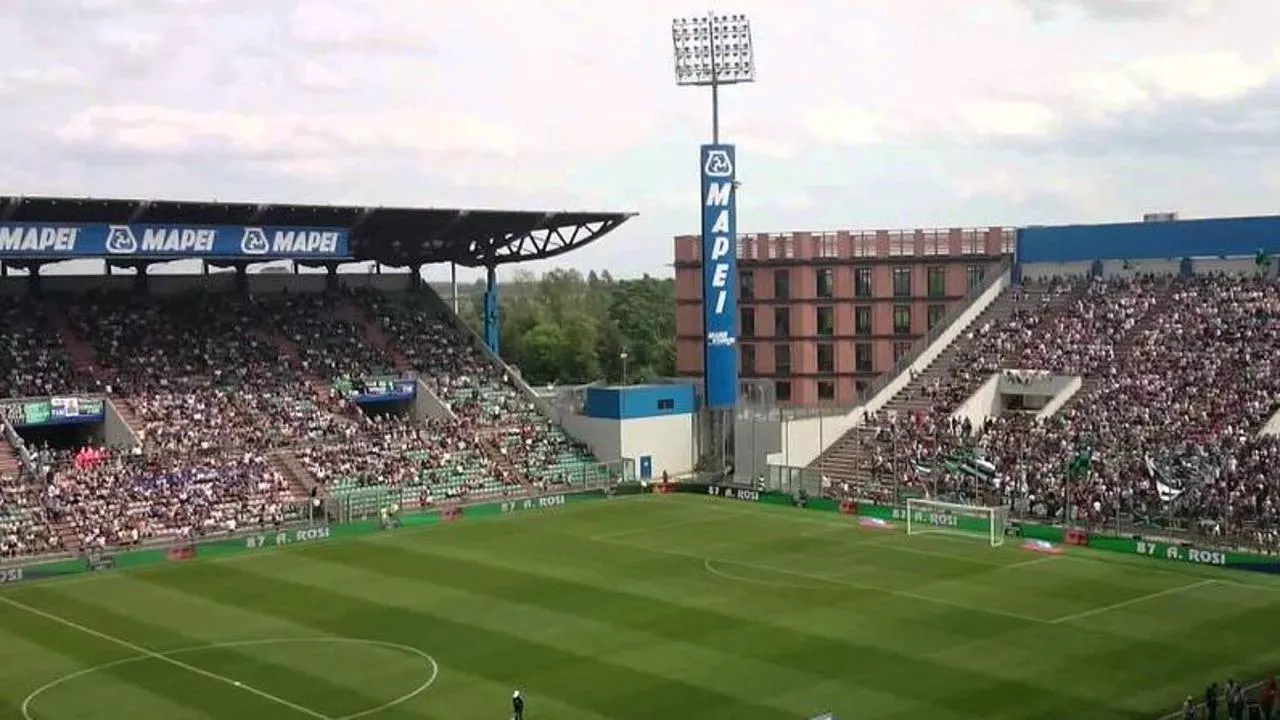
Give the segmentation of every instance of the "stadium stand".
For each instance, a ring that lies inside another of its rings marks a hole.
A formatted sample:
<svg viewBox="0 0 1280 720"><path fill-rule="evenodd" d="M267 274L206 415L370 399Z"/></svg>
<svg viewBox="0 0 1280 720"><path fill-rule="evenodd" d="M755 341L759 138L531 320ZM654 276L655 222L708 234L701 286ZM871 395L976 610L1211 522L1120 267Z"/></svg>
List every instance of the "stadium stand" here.
<svg viewBox="0 0 1280 720"><path fill-rule="evenodd" d="M4 309L12 323L0 348L10 359L2 386L7 396L64 394L73 391L103 391L144 442L139 456L116 453L87 465L67 453L44 453L35 483L20 481L20 462L7 443L0 459L4 506L3 552L7 555L112 546L245 529L294 519L305 509L313 486L329 497L348 497L353 512L370 512L392 492L406 506L500 495L534 482L542 485L582 478L598 466L589 451L540 414L507 373L478 348L469 330L456 326L438 297L424 293L336 292L242 295L196 291L160 299L125 292L66 295ZM455 419L418 423L396 415L365 416L335 390L336 377L366 377L414 374L451 409Z"/></svg>
<svg viewBox="0 0 1280 720"><path fill-rule="evenodd" d="M907 486L953 496L1009 504L1019 515L1061 517L1070 505L1076 517L1098 525L1114 521L1169 524L1206 535L1229 535L1243 542L1278 548L1280 490L1271 471L1280 456L1280 442L1258 434L1280 402L1280 383L1275 357L1280 347L1280 287L1274 279L1211 274L1207 276L1053 280L1007 291L931 368L917 376L879 413L841 439L813 464L830 480L833 492L878 497L894 492L893 469L906 470ZM951 414L993 373L1011 370L1083 376L1084 387L1055 415L1041 420L1024 413L1005 413L978 427ZM996 469L991 478L965 469L964 456L979 456ZM1162 497L1157 480L1177 488Z"/></svg>

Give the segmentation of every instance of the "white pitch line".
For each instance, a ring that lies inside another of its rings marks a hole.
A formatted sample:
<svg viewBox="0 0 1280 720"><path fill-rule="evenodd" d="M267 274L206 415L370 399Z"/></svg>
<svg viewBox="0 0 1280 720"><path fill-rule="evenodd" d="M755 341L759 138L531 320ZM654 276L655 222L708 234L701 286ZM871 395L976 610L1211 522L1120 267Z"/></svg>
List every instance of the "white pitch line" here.
<svg viewBox="0 0 1280 720"><path fill-rule="evenodd" d="M1058 555L1047 555L1040 557L1026 560L1010 564L999 566L1003 569L1009 569L1027 567L1033 566L1058 560L1064 556Z"/></svg>
<svg viewBox="0 0 1280 720"><path fill-rule="evenodd" d="M708 557L703 555L664 548L642 546L613 540L591 538L594 541L637 550L693 559L711 563L731 565L784 575L872 592L915 600L977 613L1014 619L1024 622L1040 624L1050 623L1046 619L990 608L982 608L906 591L859 583L855 581L819 575L791 569L759 564L747 561Z"/></svg>
<svg viewBox="0 0 1280 720"><path fill-rule="evenodd" d="M311 709L210 671L189 664L128 641L104 633L49 612L30 606L4 595L0 595L1 603L73 629L149 657L199 675L231 686L311 717L317 720L332 720L334 719Z"/></svg>
<svg viewBox="0 0 1280 720"><path fill-rule="evenodd" d="M1151 593L1127 600L1065 616L1049 621L1050 624L1059 624L1078 620L1162 597L1187 591L1216 583L1217 579L1206 579L1197 582L1166 589L1161 591Z"/></svg>

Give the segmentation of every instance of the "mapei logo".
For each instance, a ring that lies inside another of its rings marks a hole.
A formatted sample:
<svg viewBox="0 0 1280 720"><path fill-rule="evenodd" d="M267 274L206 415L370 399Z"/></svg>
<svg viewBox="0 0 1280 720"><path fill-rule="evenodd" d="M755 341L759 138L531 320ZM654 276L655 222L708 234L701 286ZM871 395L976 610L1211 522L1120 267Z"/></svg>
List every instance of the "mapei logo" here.
<svg viewBox="0 0 1280 720"><path fill-rule="evenodd" d="M138 242L131 227L127 225L109 225L105 245L106 252L110 254L133 254L138 252Z"/></svg>
<svg viewBox="0 0 1280 720"><path fill-rule="evenodd" d="M270 245L263 228L258 228L246 227L244 229L241 241L241 253L249 255L263 255L268 253L270 249Z"/></svg>
<svg viewBox="0 0 1280 720"><path fill-rule="evenodd" d="M724 150L710 150L707 154L704 167L704 176L712 178L728 178L733 176L734 172L733 162L728 151Z"/></svg>

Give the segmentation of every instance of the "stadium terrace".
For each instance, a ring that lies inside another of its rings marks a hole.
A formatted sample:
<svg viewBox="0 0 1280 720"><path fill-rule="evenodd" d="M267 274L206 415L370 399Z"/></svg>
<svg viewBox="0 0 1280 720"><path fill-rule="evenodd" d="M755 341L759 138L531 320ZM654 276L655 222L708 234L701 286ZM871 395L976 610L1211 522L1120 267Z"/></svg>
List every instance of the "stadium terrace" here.
<svg viewBox="0 0 1280 720"><path fill-rule="evenodd" d="M1177 717L1185 695L1218 680L1223 698L1265 705L1274 655L1253 647L1280 603L1280 286L1271 259L1278 217L976 231L941 232L746 236L720 250L737 254L728 316L769 319L733 334L744 390L731 431L732 463L714 467L697 377L707 336L682 324L680 378L651 385L534 391L500 358L497 265L563 254L625 223L626 213L544 213L9 198L0 231L0 628L0 705L23 719L158 717L497 717L514 707L569 720L717 715L765 720L829 717ZM471 329L416 270L439 261L488 269L484 328ZM702 267L692 243L677 239L677 296L689 304ZM104 259L109 272L91 277L40 272L52 262ZM201 261L201 274L116 273L178 258ZM264 260L290 260L326 273L252 272ZM357 260L411 271L337 272ZM942 298L912 288L942 276ZM883 363L875 338L900 337ZM974 276L930 268L982 266Z"/></svg>

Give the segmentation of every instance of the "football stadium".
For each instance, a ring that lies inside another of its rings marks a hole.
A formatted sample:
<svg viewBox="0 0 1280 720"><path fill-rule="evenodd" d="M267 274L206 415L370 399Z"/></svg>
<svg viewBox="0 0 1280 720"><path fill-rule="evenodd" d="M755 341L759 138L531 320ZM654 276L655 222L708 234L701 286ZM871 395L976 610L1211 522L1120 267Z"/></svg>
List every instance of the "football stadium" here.
<svg viewBox="0 0 1280 720"><path fill-rule="evenodd" d="M487 268L568 251L625 223L627 214L569 214L8 198L3 237L3 524L0 602L1 703L14 719L505 717L515 690L541 718L733 717L1176 718L1186 697L1221 681L1223 698L1266 704L1268 679L1280 656L1269 634L1280 602L1276 478L1280 286L1266 251L1280 217L1020 229L1014 255L988 257L999 266L851 408L789 406L744 378L722 456L702 383L689 380L537 393L499 356L496 273L486 289L484 327L473 330L418 273L338 273L357 259L413 268L443 262ZM41 273L41 267L72 258L98 258L115 270L85 277ZM198 274L120 273L177 258L200 262ZM265 260L289 260L313 272L251 273ZM795 233L801 274L815 239ZM846 270L900 259L843 261Z"/></svg>
<svg viewBox="0 0 1280 720"><path fill-rule="evenodd" d="M630 372L652 349L603 337L519 357L503 340L509 304L498 270L563 256L622 227L634 214L11 196L0 199L0 708L13 720L282 720L539 719L893 720L1275 718L1280 598L1280 330L1280 216L1183 219L1168 213L1119 224L739 234L736 146L722 143L701 147L700 234L675 237L670 297L560 296L556 302L654 319L646 338L671 350L673 373ZM754 80L744 18L708 18L742 29L734 67L689 68L723 47L676 21L678 84L713 85ZM548 387L531 368L575 364L586 353L607 354L584 385ZM458 268L482 271L473 313L463 312ZM557 283L598 287L615 281L566 272ZM428 283L423 269L451 267L449 284ZM682 36L706 44L701 55L680 52ZM543 338L560 338L547 314Z"/></svg>

